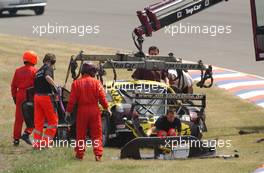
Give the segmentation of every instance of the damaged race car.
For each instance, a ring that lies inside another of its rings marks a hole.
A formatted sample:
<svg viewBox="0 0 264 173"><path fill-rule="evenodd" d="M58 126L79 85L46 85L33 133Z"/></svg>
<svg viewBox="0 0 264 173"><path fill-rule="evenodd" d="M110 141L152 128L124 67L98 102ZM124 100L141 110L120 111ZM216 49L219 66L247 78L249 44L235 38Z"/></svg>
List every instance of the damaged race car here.
<svg viewBox="0 0 264 173"><path fill-rule="evenodd" d="M170 93L172 94L176 92L170 86L160 82L137 80L116 81L116 69L127 69L129 70L144 67L148 69L169 69L169 68L201 70L201 80L198 85L205 88L205 81L208 77L207 71L212 67L203 65L201 61L197 63L184 63L177 61L172 57L160 56L152 57L148 57L148 61L143 59L134 54L99 55L86 55L81 52L76 56L71 58L68 71L65 82L66 84L70 71L73 79L77 79L80 74L80 70L76 74L76 69L82 65L84 61L99 61L98 79L100 79L105 88L107 95L107 99L111 107L112 116L110 117L108 112L102 110L103 136L103 141L104 145L111 144L117 146L122 146L127 142L136 137L142 136L146 136L146 131L152 127L159 116L165 115L168 106L176 106L178 115L182 122L182 131L183 135L193 135L201 140L202 132L207 130L205 123L205 113L206 99L205 95L184 95L180 94L176 97L172 99L166 98L148 98L142 99L133 97L135 93L155 93L165 96ZM59 122L56 139L75 139L75 122L76 110L72 113L71 120L65 120L65 108L67 105L70 93L66 88L62 87L59 91L58 95L54 98L59 118ZM27 127L34 127L34 117L33 113L34 107L33 99L34 93L34 89L28 89L27 99L22 106L22 110ZM105 69L113 69L114 79L108 82L103 82L103 77L105 73ZM80 65L76 62L80 61ZM136 120L134 117L138 117Z"/></svg>
<svg viewBox="0 0 264 173"><path fill-rule="evenodd" d="M182 126L182 135L191 135L201 139L202 137L202 132L207 131L205 120L205 113L206 99L205 95L187 94L175 94L174 90L169 86L160 82L140 80L128 80L126 81L115 81L114 86L110 85L107 85L107 98L111 106L112 113L112 117L103 117L103 133L105 144L114 143L115 146L124 144L134 138L139 137L147 136L147 131L153 127L157 119L161 116L166 115L168 107L175 107L178 118L181 120ZM161 97L144 97L138 98L139 94L146 94L143 96L147 96L146 93L157 94ZM169 94L173 94L174 97L168 98ZM157 136L154 132L151 136Z"/></svg>
<svg viewBox="0 0 264 173"><path fill-rule="evenodd" d="M107 99L111 107L112 116L106 111L102 110L103 141L104 145L122 146L120 159L130 158L135 159L153 158L156 159L166 159L163 157L170 155L169 159L203 156L201 157L214 156L215 152L215 145L204 146L202 140L202 133L207 131L205 111L206 105L206 96L201 94L185 94L179 93L169 86L161 82L157 82L141 80L117 80L117 73L116 69L126 69L129 71L139 68L150 70L167 70L171 69L176 70L199 70L201 73L201 79L197 84L198 87L205 88L211 87L213 83L212 70L212 66L205 66L201 60L197 63L184 63L170 54L167 56L148 56L144 54L143 49L144 36L149 37L155 32L173 23L186 18L217 4L225 0L182 0L178 1L172 0L166 0L150 6L141 11L137 12L141 25L134 30L132 34L134 43L139 51L135 54L95 55L84 54L82 51L71 58L66 76L65 85L71 72L72 79L75 80L80 76L80 70L84 61L89 61L98 62L98 72L97 77L101 82L105 88L107 95ZM71 116L71 120L65 120L65 108L68 102L70 92L66 88L62 87L54 100L58 112L59 122L56 139L68 139L75 138L75 122L77 106ZM154 132L149 136L146 135L148 130L153 127L158 117L165 115L169 106L176 108L176 113L182 124L182 136L159 138ZM26 123L28 127L34 127L33 118L33 89L28 91L28 100L23 104L22 108ZM113 69L113 80L104 83L105 69ZM154 149L154 155L150 157L145 157L139 152L143 148L149 148ZM187 9L193 9L196 8L195 13L186 13ZM183 142L188 144L182 148L179 144ZM210 80L209 85L205 84L208 79ZM196 143L193 147L192 143ZM181 153L176 153L181 150ZM79 68L79 71L75 71Z"/></svg>

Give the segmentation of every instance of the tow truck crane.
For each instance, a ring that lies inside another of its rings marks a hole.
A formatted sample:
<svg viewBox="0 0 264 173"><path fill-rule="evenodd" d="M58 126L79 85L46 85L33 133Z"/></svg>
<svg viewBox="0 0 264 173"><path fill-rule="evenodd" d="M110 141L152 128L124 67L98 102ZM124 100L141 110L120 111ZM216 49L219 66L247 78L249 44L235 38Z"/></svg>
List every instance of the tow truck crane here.
<svg viewBox="0 0 264 173"><path fill-rule="evenodd" d="M227 0L164 0L160 2L147 7L142 11L136 11L141 24L141 26L135 28L132 34L134 42L140 53L142 53L143 35L147 37L151 37L153 32L155 32L171 24L179 21L193 15L206 9L212 6L224 1L229 1ZM263 13L264 7L264 0L250 0L251 10L252 23L254 44L256 61L264 61L264 17Z"/></svg>
<svg viewBox="0 0 264 173"><path fill-rule="evenodd" d="M167 26L191 16L224 1L229 1L227 0L164 0L160 2L147 7L142 11L137 11L137 15L141 24L141 25L134 29L132 36L134 43L138 49L141 55L144 56L144 54L142 51L142 45L144 40L143 36L151 37L153 32L155 32Z"/></svg>
<svg viewBox="0 0 264 173"><path fill-rule="evenodd" d="M127 54L105 55L86 55L81 52L76 56L73 56L70 63L65 83L66 83L70 72L71 71L73 79L77 79L80 75L80 71L76 74L75 70L77 69L77 61L81 61L81 66L84 61L99 61L101 69L106 68L113 68L114 76L114 82L116 78L115 69L119 68L124 69L124 68L130 70L138 68L145 68L151 70L166 70L170 69L191 70L201 70L201 81L198 83L199 87L208 87L212 86L213 81L212 74L212 66L204 66L201 60L196 64L189 64L183 63L173 56L171 53L170 56L146 56L142 50L144 40L143 36L149 37L153 35L151 34L171 24L179 21L191 16L217 4L224 1L229 1L227 0L164 0L154 4L147 7L142 11L136 11L141 25L135 28L132 34L133 41L138 50L137 54ZM205 86L204 84L207 79L211 79L211 84ZM101 74L104 74L103 70L99 73L99 77L103 83Z"/></svg>

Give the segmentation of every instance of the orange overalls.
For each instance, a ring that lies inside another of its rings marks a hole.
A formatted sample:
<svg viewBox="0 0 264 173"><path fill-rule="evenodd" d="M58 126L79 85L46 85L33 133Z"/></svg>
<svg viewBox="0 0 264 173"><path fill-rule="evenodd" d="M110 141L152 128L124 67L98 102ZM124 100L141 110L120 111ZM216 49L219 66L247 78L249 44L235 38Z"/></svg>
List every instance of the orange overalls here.
<svg viewBox="0 0 264 173"><path fill-rule="evenodd" d="M47 66L48 65L44 65L37 71L36 75L34 87L35 88L34 105L34 124L35 128L33 132L34 136L33 147L37 149L41 149L43 147L48 147L49 145L52 141L56 134L58 122L58 118L55 105L54 106L54 101L53 96L54 98L52 87L45 79L46 75L48 75L53 78L53 70L52 68ZM47 121L47 126L45 131L43 135L43 131L45 120Z"/></svg>
<svg viewBox="0 0 264 173"><path fill-rule="evenodd" d="M98 103L100 103L106 110L108 107L108 105L103 87L99 81L93 78L88 75L84 75L79 79L74 81L71 88L71 92L69 102L67 106L67 112L72 112L75 104L79 105L78 106L76 121L76 141L77 145L75 149L76 153L76 157L81 158L83 157L85 150L84 146L86 139L87 129L89 129L90 135L93 145L93 151L96 156L102 156L103 153L102 138L101 114Z"/></svg>
<svg viewBox="0 0 264 173"><path fill-rule="evenodd" d="M16 69L12 82L11 87L12 98L13 96L16 100L16 107L15 120L13 132L13 138L16 139L20 139L21 137L21 133L24 119L22 113L22 103L25 101L26 97L26 89L31 87L35 84L34 83L35 74L37 70L34 66L28 65L26 65ZM24 133L31 134L33 129L31 128L26 128Z"/></svg>

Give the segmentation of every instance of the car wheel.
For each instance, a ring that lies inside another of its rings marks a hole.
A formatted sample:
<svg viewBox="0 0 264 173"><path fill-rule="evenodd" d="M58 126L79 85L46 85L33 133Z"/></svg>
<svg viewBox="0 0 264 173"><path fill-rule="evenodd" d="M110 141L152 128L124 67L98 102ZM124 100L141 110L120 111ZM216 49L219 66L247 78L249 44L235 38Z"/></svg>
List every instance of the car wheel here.
<svg viewBox="0 0 264 173"><path fill-rule="evenodd" d="M201 119L200 121L200 125L203 132L207 132L208 131L207 128L206 123Z"/></svg>
<svg viewBox="0 0 264 173"><path fill-rule="evenodd" d="M110 124L109 115L107 113L103 113L102 116L102 132L103 146L107 146L109 144L109 140Z"/></svg>
<svg viewBox="0 0 264 173"><path fill-rule="evenodd" d="M35 14L38 15L42 15L44 13L45 9L46 8L42 6L40 7L35 7L34 10Z"/></svg>
<svg viewBox="0 0 264 173"><path fill-rule="evenodd" d="M123 146L134 138L135 138L133 134L134 133L125 133L121 134L118 134L120 135L116 138L112 140L111 141L111 145L110 143L111 147L113 147L122 148Z"/></svg>
<svg viewBox="0 0 264 173"><path fill-rule="evenodd" d="M9 11L9 15L12 16L16 15L17 11L17 9L12 9L10 10Z"/></svg>
<svg viewBox="0 0 264 173"><path fill-rule="evenodd" d="M199 129L199 127L195 124L191 124L191 135L199 139L201 139L203 135L202 134Z"/></svg>

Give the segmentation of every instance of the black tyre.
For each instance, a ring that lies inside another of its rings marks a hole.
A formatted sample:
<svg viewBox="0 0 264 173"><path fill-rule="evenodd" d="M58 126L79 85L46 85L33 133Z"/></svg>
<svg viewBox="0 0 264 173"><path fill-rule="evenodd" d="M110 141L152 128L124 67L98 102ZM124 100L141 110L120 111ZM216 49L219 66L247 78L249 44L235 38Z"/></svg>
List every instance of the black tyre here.
<svg viewBox="0 0 264 173"><path fill-rule="evenodd" d="M117 138L113 139L112 138L109 142L109 146L114 147L121 148L127 143L133 139L134 137L133 133L122 133L124 134L119 134L119 136Z"/></svg>
<svg viewBox="0 0 264 173"><path fill-rule="evenodd" d="M200 122L200 126L203 132L207 132L208 131L207 128L206 124L201 118Z"/></svg>
<svg viewBox="0 0 264 173"><path fill-rule="evenodd" d="M10 17L11 16L15 16L17 13L17 9L10 9L9 12Z"/></svg>
<svg viewBox="0 0 264 173"><path fill-rule="evenodd" d="M43 6L39 6L41 7L35 7L34 10L35 14L38 15L42 15L44 13L45 9L45 7Z"/></svg>
<svg viewBox="0 0 264 173"><path fill-rule="evenodd" d="M107 113L103 113L102 116L102 132L103 146L107 146L109 143L109 138L110 128L110 124L109 115Z"/></svg>
<svg viewBox="0 0 264 173"><path fill-rule="evenodd" d="M199 128L198 125L194 124L191 124L191 135L198 138L198 139L202 139L202 135L203 137L202 133L201 133Z"/></svg>

